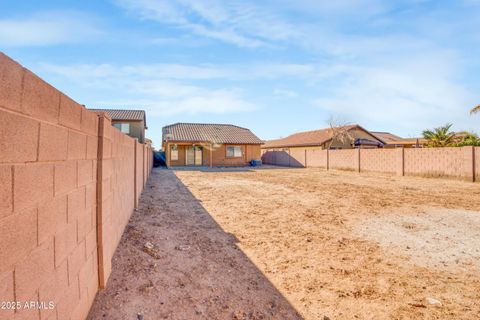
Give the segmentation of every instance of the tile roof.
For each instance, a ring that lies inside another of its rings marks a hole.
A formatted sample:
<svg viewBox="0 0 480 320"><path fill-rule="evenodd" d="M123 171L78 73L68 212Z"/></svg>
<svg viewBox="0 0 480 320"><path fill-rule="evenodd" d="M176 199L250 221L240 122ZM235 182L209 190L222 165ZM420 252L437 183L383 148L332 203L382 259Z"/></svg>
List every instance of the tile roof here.
<svg viewBox="0 0 480 320"><path fill-rule="evenodd" d="M370 131L371 134L383 141L387 143L390 141L398 140L402 139L401 137L388 132L378 132Z"/></svg>
<svg viewBox="0 0 480 320"><path fill-rule="evenodd" d="M104 112L113 120L122 120L141 121L143 120L145 124L145 128L147 127L146 120L146 114L144 110L138 110L118 109L88 109L95 112Z"/></svg>
<svg viewBox="0 0 480 320"><path fill-rule="evenodd" d="M323 144L331 139L333 135L331 127L325 129L315 130L296 133L281 139L271 140L267 141L261 148L277 148L284 147L307 146L319 146ZM349 125L344 127L348 130L355 128L362 128L357 125Z"/></svg>
<svg viewBox="0 0 480 320"><path fill-rule="evenodd" d="M397 140L392 140L387 142L387 145L416 145L414 144L424 145L428 143L428 140L420 137L418 138L401 138Z"/></svg>
<svg viewBox="0 0 480 320"><path fill-rule="evenodd" d="M183 141L188 142L192 141L201 142L207 142L223 144L264 144L260 139L248 129L233 125L227 124L214 124L192 123L176 123L162 128L163 141L167 140L180 142Z"/></svg>

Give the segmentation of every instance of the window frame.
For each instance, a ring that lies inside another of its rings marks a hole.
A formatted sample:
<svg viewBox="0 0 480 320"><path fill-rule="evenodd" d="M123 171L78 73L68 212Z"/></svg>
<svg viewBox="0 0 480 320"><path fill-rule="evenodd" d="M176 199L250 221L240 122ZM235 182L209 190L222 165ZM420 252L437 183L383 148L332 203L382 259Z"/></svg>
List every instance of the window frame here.
<svg viewBox="0 0 480 320"><path fill-rule="evenodd" d="M130 123L118 122L116 123L115 123L112 125L123 133L128 134L130 134Z"/></svg>
<svg viewBox="0 0 480 320"><path fill-rule="evenodd" d="M179 159L179 154L178 145L176 144L174 144L170 146L170 161L178 161ZM176 158L173 157L174 154L176 154Z"/></svg>
<svg viewBox="0 0 480 320"><path fill-rule="evenodd" d="M244 154L243 150L242 145L227 145L225 150L226 154L225 153L226 158L243 158ZM240 151L240 155L236 155L235 150L235 148L239 148ZM230 156L229 153L229 148L233 148L233 155Z"/></svg>

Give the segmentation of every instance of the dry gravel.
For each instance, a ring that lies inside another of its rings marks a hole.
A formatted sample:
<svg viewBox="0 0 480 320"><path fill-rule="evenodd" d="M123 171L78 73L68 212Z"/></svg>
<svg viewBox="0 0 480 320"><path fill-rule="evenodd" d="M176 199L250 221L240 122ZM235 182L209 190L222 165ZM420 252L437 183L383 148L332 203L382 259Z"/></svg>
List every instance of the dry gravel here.
<svg viewBox="0 0 480 320"><path fill-rule="evenodd" d="M135 319L140 312L146 319L321 319L325 316L335 319L480 319L480 294L479 249L480 184L449 180L399 177L306 169L243 170L231 172L174 171L155 169L142 198L140 209L134 213L114 258L112 275L107 288L98 295L89 319Z"/></svg>

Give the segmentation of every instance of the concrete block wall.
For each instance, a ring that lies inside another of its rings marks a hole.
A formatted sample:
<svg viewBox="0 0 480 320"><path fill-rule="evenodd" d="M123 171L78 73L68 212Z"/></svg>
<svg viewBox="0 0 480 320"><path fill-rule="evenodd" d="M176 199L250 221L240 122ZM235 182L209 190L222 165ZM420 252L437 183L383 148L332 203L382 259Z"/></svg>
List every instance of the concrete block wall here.
<svg viewBox="0 0 480 320"><path fill-rule="evenodd" d="M361 153L360 170L363 171L382 172L389 173L396 173L396 166L391 164L393 164L396 162L397 154L398 149L363 149L360 151Z"/></svg>
<svg viewBox="0 0 480 320"><path fill-rule="evenodd" d="M142 151L143 153L143 188L145 185L147 180L149 164L148 163L148 149L147 145L142 145L143 147Z"/></svg>
<svg viewBox="0 0 480 320"><path fill-rule="evenodd" d="M306 149L306 157L307 167L327 168L328 164L328 150L316 149Z"/></svg>
<svg viewBox="0 0 480 320"><path fill-rule="evenodd" d="M135 143L135 161L136 165L135 178L135 185L136 189L135 194L135 207L139 206L138 205L138 202L144 185L143 181L144 175L143 169L144 157L144 152L143 147L144 146L139 143Z"/></svg>
<svg viewBox="0 0 480 320"><path fill-rule="evenodd" d="M22 309L0 309L0 319L84 319L87 314L100 285L105 283L109 273L104 270L110 268L110 261L124 227L133 210L134 200L134 140L109 125L109 120L86 109L5 55L0 52L0 301L20 302ZM24 303L32 301L45 303L45 308L24 309Z"/></svg>
<svg viewBox="0 0 480 320"><path fill-rule="evenodd" d="M344 150L329 150L329 168L332 169L355 170L358 169L356 158L357 154L357 149L346 149Z"/></svg>
<svg viewBox="0 0 480 320"><path fill-rule="evenodd" d="M98 239L99 275L99 286L104 288L111 272L111 260L130 216L134 209L143 184L137 185L135 180L136 172L143 169L143 163L139 163L139 167L136 167L136 147L139 143L134 139L122 133L111 125L111 119L103 113L99 118L99 167L98 176L99 184L97 196L98 202L97 213L98 229L97 227Z"/></svg>
<svg viewBox="0 0 480 320"><path fill-rule="evenodd" d="M480 147L467 147L454 148L435 148L359 149L329 150L320 150L304 148L292 148L280 151L264 150L262 159L265 164L269 164L293 167L292 163L298 163L304 160L307 167L317 167L331 169L378 172L400 175L435 177L446 177L472 181L480 181ZM301 158L304 151L305 159Z"/></svg>
<svg viewBox="0 0 480 320"><path fill-rule="evenodd" d="M463 159L464 148L414 148L405 150L404 160L405 158L404 169L405 175L438 176L461 177L465 176Z"/></svg>
<svg viewBox="0 0 480 320"><path fill-rule="evenodd" d="M96 233L96 197L97 133L98 117L84 108L5 55L0 54L0 269L0 301L18 301L23 303L30 300L55 303L55 309L33 310L0 310L0 319L55 319L84 318L89 309L84 307L93 301L98 288Z"/></svg>
<svg viewBox="0 0 480 320"><path fill-rule="evenodd" d="M303 149L292 148L291 150L290 148L290 166L293 167L305 167L306 165L306 151L307 150Z"/></svg>

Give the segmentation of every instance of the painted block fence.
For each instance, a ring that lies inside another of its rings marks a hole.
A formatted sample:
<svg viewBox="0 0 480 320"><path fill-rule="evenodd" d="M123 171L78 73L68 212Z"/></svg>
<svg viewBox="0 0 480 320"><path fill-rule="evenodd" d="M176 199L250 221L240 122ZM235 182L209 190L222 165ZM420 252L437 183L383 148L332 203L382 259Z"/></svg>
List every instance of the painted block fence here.
<svg viewBox="0 0 480 320"><path fill-rule="evenodd" d="M376 149L356 149L330 150L295 148L289 148L278 150L262 150L262 161L266 164L294 167L315 167L328 169L336 169L363 172L377 172L394 174L404 176L444 177L460 179L471 181L480 181L480 147L466 147L453 148L418 148Z"/></svg>
<svg viewBox="0 0 480 320"><path fill-rule="evenodd" d="M0 301L19 302L23 305L27 301L44 302L47 307L38 309L0 309L0 319L67 319L80 320L86 317L97 291L105 285L111 270L111 260L125 226L138 201L139 197L153 164L153 154L150 146L141 144L112 127L110 119L106 115L93 113L71 99L5 55L0 52ZM49 302L53 302L55 308L49 309Z"/></svg>

